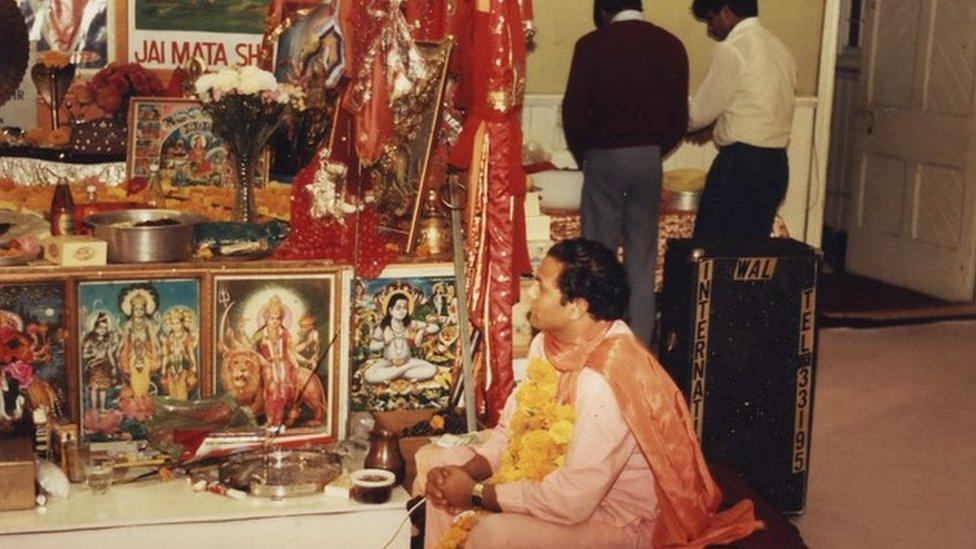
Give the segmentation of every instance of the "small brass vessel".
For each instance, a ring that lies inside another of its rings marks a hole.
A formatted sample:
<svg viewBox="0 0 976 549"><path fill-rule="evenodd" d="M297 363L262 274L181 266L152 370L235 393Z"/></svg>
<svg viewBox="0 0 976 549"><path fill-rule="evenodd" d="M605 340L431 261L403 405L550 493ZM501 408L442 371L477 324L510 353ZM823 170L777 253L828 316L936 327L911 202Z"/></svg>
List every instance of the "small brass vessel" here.
<svg viewBox="0 0 976 549"><path fill-rule="evenodd" d="M425 200L420 220L418 224L419 230L417 245L417 255L428 257L446 256L450 253L452 245L452 237L450 221L440 205L439 194L436 189L430 189Z"/></svg>

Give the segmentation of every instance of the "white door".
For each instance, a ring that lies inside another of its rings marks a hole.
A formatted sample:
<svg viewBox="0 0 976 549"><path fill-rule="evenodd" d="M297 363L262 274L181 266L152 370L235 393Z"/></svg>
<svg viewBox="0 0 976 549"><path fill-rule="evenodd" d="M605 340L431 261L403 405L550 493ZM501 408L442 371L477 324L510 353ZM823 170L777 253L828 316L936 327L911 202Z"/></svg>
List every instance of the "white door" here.
<svg viewBox="0 0 976 549"><path fill-rule="evenodd" d="M858 114L854 122L856 135L851 167L853 199L846 264L851 272L953 301L973 301L976 263L976 119L974 115L974 84L976 80L976 0L867 0L864 12L867 30Z"/></svg>

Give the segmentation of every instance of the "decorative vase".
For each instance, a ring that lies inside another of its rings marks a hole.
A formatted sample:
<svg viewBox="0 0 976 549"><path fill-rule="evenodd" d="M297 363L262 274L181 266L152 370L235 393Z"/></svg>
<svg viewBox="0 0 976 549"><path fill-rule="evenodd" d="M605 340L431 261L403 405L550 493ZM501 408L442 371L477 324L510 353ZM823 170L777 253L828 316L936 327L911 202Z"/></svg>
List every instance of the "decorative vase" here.
<svg viewBox="0 0 976 549"><path fill-rule="evenodd" d="M70 63L62 67L57 67L36 63L31 70L31 77L38 92L44 101L50 107L51 127L57 130L60 126L60 118L59 111L63 100L75 76L76 66Z"/></svg>
<svg viewBox="0 0 976 549"><path fill-rule="evenodd" d="M254 194L254 179L257 169L257 160L260 155L248 152L230 152L234 172L233 176L234 190L234 206L233 211L234 221L251 224L256 221Z"/></svg>

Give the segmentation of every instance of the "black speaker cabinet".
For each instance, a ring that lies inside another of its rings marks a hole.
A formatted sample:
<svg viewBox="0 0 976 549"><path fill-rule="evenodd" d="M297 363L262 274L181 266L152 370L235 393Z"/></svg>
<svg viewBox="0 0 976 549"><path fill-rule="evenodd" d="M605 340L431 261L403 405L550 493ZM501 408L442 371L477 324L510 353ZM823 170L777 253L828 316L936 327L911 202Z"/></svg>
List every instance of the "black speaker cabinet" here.
<svg viewBox="0 0 976 549"><path fill-rule="evenodd" d="M670 240L666 255L662 307L660 352L663 364L687 398L694 426L707 459L712 462L730 462L738 466L752 486L771 504L784 513L801 513L804 507L809 466L816 351L816 296L820 256L815 249L789 238L757 241L714 241Z"/></svg>

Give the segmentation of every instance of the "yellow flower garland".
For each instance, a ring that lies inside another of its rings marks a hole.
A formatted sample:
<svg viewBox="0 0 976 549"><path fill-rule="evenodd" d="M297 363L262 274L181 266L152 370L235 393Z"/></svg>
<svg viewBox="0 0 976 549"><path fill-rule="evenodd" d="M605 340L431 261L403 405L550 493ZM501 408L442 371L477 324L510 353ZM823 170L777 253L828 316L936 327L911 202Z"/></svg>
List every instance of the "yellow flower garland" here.
<svg viewBox="0 0 976 549"><path fill-rule="evenodd" d="M572 405L556 403L558 373L550 362L540 357L529 361L526 381L521 383L515 395L517 405L509 424L509 443L501 458L500 468L487 482L494 484L522 481L538 482L550 473L564 464L567 447L572 435L575 411ZM479 515L467 514L455 521L437 544L440 549L462 549L468 533L475 524Z"/></svg>

